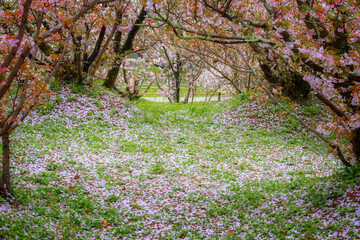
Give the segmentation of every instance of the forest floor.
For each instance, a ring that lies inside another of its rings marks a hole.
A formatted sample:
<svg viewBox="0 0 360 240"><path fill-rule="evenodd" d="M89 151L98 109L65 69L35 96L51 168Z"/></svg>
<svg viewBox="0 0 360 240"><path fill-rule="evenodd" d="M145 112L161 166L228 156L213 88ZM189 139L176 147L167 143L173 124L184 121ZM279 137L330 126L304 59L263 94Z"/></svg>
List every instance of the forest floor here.
<svg viewBox="0 0 360 240"><path fill-rule="evenodd" d="M12 134L12 175L14 191L19 207L13 207L0 198L0 239L266 239L360 239L360 181L358 168L344 169L336 158L329 157L328 149L313 136L303 130L297 121L288 117L279 109L267 103L243 94L233 101L186 104L153 103L143 100L134 104L124 102L116 96L93 89L65 88L54 95L52 101L39 107L29 120ZM325 117L318 105L310 103L296 110L314 122Z"/></svg>

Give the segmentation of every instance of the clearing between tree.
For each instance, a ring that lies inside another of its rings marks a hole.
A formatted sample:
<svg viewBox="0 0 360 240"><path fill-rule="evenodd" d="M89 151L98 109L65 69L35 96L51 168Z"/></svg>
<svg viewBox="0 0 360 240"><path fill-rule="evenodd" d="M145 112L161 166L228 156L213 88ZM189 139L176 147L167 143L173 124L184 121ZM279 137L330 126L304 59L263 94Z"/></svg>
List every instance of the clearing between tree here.
<svg viewBox="0 0 360 240"><path fill-rule="evenodd" d="M77 94L75 89L62 88L47 104L38 108L31 118L13 133L11 168L15 196L19 206L13 208L4 199L0 199L0 238L9 239L220 239L360 239L360 217L359 168L343 168L338 159L329 157L328 149L312 135L302 130L300 124L269 103L244 94L231 101L187 104L154 103L144 100L131 104L124 102L117 96L91 89L82 90L82 94ZM311 116L314 122L326 117L320 107L312 103L304 106L301 110L304 115Z"/></svg>

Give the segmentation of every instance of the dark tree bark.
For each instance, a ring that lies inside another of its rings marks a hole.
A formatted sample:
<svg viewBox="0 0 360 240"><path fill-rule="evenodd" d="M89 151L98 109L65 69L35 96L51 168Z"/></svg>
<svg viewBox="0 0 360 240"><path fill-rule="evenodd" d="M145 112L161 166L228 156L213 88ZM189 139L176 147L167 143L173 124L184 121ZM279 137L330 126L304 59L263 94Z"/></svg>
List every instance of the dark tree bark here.
<svg viewBox="0 0 360 240"><path fill-rule="evenodd" d="M177 51L176 56L175 63L172 61L165 47L163 47L164 52L172 73L173 75L174 84L175 86L173 88L174 93L173 94L173 101L179 103L180 101L180 95L181 77L181 72L183 64L183 62L180 57L180 55ZM176 63L176 68L175 66Z"/></svg>
<svg viewBox="0 0 360 240"><path fill-rule="evenodd" d="M106 30L106 28L107 27L103 26L102 27L99 34L96 44L92 53L89 57L85 56L84 57L84 61L83 72L88 73L90 67L92 63L93 63L100 51L101 45L104 39L105 34Z"/></svg>
<svg viewBox="0 0 360 240"><path fill-rule="evenodd" d="M118 25L118 24L116 21L113 25L110 33L107 40L106 41L103 46L96 58L95 61L95 63L91 65L90 70L89 69L90 74L94 75L95 74L97 69L104 54L108 46L113 38L115 33L116 33L116 29Z"/></svg>
<svg viewBox="0 0 360 240"><path fill-rule="evenodd" d="M83 82L82 72L81 53L81 45L82 37L80 36L74 37L73 35L73 41L75 46L74 53L74 64L76 68L75 73L74 71L74 76L77 81L77 84L82 84Z"/></svg>
<svg viewBox="0 0 360 240"><path fill-rule="evenodd" d="M360 161L360 128L357 128L353 130L351 134L351 139L353 150L353 151L355 154L357 158L357 161Z"/></svg>
<svg viewBox="0 0 360 240"><path fill-rule="evenodd" d="M147 13L144 8L140 11L140 12L133 26L128 34L127 38L125 41L124 45L123 45L120 50L121 41L121 37L122 33L119 31L116 32L114 38L114 51L116 55L111 68L108 73L104 83L103 85L108 88L111 89L115 85L116 79L119 73L120 67L122 63L124 55L133 48L132 47L132 46L135 39L136 35L140 29L142 23L145 19ZM117 19L117 21L120 21L121 17L121 15L120 14L120 19Z"/></svg>
<svg viewBox="0 0 360 240"><path fill-rule="evenodd" d="M2 181L0 181L1 185L0 189L1 193L5 198L9 198L10 194L10 186L11 188L10 181L10 143L9 134L10 133L6 132L2 134L2 141L3 155L3 159L2 163L3 167L2 166L3 171L2 176Z"/></svg>
<svg viewBox="0 0 360 240"><path fill-rule="evenodd" d="M178 103L180 102L180 95L181 77L181 71L183 63L180 58L180 54L178 53L176 53L176 64L177 68L175 70L174 74L175 82L175 86L174 101Z"/></svg>

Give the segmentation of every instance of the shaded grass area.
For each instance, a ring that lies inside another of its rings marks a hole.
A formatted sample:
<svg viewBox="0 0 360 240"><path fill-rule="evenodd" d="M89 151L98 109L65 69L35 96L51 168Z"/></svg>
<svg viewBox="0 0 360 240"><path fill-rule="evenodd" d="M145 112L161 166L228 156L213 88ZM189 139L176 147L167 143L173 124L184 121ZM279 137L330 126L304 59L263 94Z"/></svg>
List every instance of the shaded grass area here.
<svg viewBox="0 0 360 240"><path fill-rule="evenodd" d="M82 99L75 93L61 93L57 95L51 110L40 108L31 121L19 128L14 134L12 165L15 192L20 208L12 208L2 200L0 204L0 236L7 239L52 239L110 239L114 238L137 239L145 238L156 239L283 239L290 237L298 239L349 238L359 238L359 203L355 201L350 202L342 197L359 184L359 172L357 168L342 170L337 161L328 157L327 148L303 131L297 122L283 115L279 109L254 100L247 94L229 102L182 104L154 103L143 100L132 105L124 104L117 106L117 112L107 111L105 106L115 99L108 100L101 95L88 94L87 98ZM310 115L315 122L321 111L318 106L311 104L304 107L301 114Z"/></svg>

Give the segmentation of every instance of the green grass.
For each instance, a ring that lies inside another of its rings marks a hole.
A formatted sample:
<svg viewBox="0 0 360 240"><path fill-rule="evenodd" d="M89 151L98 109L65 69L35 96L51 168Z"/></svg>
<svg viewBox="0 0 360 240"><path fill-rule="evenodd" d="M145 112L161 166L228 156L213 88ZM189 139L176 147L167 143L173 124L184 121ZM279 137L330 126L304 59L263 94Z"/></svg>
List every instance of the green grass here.
<svg viewBox="0 0 360 240"><path fill-rule="evenodd" d="M153 87L150 87L144 96L145 97L161 97L163 96L159 94L159 90L157 87L151 86ZM205 97L207 94L204 88L200 86L198 86L196 90L195 95L197 97ZM188 91L188 87L184 85L180 88L180 96L182 97L186 96L186 95ZM147 85L143 85L140 89L139 92L145 91L147 89ZM120 90L122 91L126 91L125 87L121 87ZM216 94L213 96L217 96L217 92Z"/></svg>
<svg viewBox="0 0 360 240"><path fill-rule="evenodd" d="M325 239L330 235L348 228L355 228L353 220L359 205L342 202L335 206L328 205L334 199L341 200L346 190L359 184L359 167L341 169L338 162L327 157L327 148L309 134L303 132L298 123L270 105L260 105L261 109L252 110L253 100L247 93L228 102L183 104L158 103L142 100L126 105L133 115L127 115L117 105L107 110L106 105L114 101L103 102L102 96L91 90L71 89L88 96L88 100L77 105L80 95L60 96L52 109L36 116L49 116L44 120L22 125L13 134L12 161L14 193L19 203L19 208L11 208L0 198L0 236L6 239L61 239L102 239L121 238L138 239L142 238L173 239L185 238L194 239L283 239L290 237L297 239ZM76 116L72 111L57 118L52 114L58 103L66 103L70 97L74 108L92 102L91 112L83 117ZM319 113L311 106L304 111L316 118ZM359 239L359 234L354 230L349 230L349 236ZM329 218L327 226L322 223Z"/></svg>

